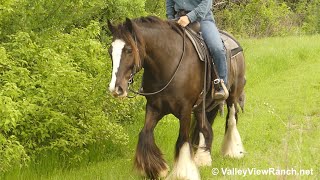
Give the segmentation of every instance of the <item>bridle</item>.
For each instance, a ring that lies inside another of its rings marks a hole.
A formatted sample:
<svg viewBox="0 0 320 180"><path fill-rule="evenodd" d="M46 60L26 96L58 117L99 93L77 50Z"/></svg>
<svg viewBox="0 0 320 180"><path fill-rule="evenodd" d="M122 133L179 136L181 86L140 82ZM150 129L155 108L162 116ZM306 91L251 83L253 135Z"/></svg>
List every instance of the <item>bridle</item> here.
<svg viewBox="0 0 320 180"><path fill-rule="evenodd" d="M185 52L185 37L186 35L185 28L183 28L183 51L181 57L174 73L170 79L166 84L165 86L158 90L153 92L140 92L143 91L141 87L140 90L137 91L130 88L130 84L131 86L134 82L134 76L138 73L141 68L140 69L135 67L134 65L133 71L130 76L129 80L128 81L128 87L129 91L137 95L148 96L157 94L163 91L168 87L175 77L180 66L183 58L184 58ZM136 38L135 36L135 41L137 45L137 43ZM131 97L130 95L129 98Z"/></svg>

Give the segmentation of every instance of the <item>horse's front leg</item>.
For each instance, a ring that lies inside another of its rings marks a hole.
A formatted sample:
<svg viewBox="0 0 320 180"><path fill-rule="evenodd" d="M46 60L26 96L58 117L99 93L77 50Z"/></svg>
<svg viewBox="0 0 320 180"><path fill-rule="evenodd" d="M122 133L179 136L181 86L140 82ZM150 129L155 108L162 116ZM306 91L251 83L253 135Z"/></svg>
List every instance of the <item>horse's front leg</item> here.
<svg viewBox="0 0 320 180"><path fill-rule="evenodd" d="M140 173L144 176L147 176L148 178L155 179L159 177L166 177L169 169L168 166L163 158L160 150L157 146L154 141L154 136L153 132L158 122L164 115L151 106L147 104L146 109L145 123L143 129L140 131L139 138L136 150L135 161L135 166Z"/></svg>
<svg viewBox="0 0 320 180"><path fill-rule="evenodd" d="M198 170L193 158L192 148L191 147L189 134L190 134L191 111L191 110L192 109L184 111L183 112L180 116L181 117L177 116L179 118L180 122L179 136L176 143L175 159L175 163L174 168L170 177L168 178L173 179L185 179L196 180L200 179L199 171Z"/></svg>
<svg viewBox="0 0 320 180"><path fill-rule="evenodd" d="M196 119L196 126L193 133L193 142L197 147L197 149L194 158L197 166L211 166L212 161L211 154L211 147L213 139L213 133L212 128L207 118L206 114L203 114L202 111L194 111L194 112Z"/></svg>

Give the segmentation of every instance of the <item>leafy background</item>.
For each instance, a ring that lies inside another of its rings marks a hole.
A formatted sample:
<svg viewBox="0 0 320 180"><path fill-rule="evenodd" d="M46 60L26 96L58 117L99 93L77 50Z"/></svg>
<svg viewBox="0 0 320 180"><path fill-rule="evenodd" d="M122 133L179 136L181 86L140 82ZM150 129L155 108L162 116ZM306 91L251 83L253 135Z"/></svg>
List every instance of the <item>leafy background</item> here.
<svg viewBox="0 0 320 180"><path fill-rule="evenodd" d="M131 18L153 14L165 18L165 1L161 0L76 0L59 0L55 1L35 0L0 0L0 172L6 172L15 167L22 167L38 160L40 156L47 154L55 154L63 161L63 166L68 167L80 162L98 145L103 144L104 149L115 151L128 143L128 133L123 127L135 121L135 113L141 110L144 99L140 98L124 101L112 98L107 90L111 72L111 61L107 51L111 39L110 33L105 27L107 19L115 23L121 22L127 17ZM257 38L273 36L315 34L320 33L320 0L228 0L226 1L216 1L213 10L219 28L230 32L238 37Z"/></svg>

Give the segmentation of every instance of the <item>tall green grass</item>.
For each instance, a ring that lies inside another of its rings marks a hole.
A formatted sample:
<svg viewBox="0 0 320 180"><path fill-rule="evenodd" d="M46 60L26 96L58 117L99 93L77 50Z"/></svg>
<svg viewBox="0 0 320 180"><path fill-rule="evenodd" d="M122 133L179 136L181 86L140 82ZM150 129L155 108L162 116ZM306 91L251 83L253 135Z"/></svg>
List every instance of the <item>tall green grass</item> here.
<svg viewBox="0 0 320 180"><path fill-rule="evenodd" d="M221 117L217 118L213 126L214 138L212 153L213 162L211 167L200 168L202 179L237 179L241 178L250 179L316 179L320 177L320 90L320 36L286 37L259 39L248 39L240 40L244 48L247 68L247 84L245 88L247 100L245 107L245 113L240 113L238 127L247 153L244 158L239 160L222 157L220 153L221 145L223 139L225 119ZM6 174L2 175L2 179L104 179L141 179L133 169L133 159L139 132L143 125L144 119L143 108L141 113L137 113L136 122L125 127L131 137L129 145L120 149L98 145L91 148L91 153L86 157L84 162L69 168L62 168L59 157L55 155L43 155L38 162L32 162L28 168L18 168ZM313 169L313 176L223 176L220 172L217 176L211 175L212 168L232 168L245 169L249 168L264 169L272 168L287 169ZM156 142L164 153L165 158L172 169L173 166L173 156L174 146L178 133L178 121L171 116L167 116L158 125L155 132Z"/></svg>

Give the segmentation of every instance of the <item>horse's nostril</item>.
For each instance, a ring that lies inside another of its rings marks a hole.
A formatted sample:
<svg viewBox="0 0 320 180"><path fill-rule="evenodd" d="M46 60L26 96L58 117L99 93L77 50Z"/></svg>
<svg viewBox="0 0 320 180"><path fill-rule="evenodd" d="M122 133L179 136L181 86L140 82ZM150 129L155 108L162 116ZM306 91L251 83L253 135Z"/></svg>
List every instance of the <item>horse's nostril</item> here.
<svg viewBox="0 0 320 180"><path fill-rule="evenodd" d="M124 93L123 89L119 86L117 86L115 90L116 94L118 95L122 95Z"/></svg>

